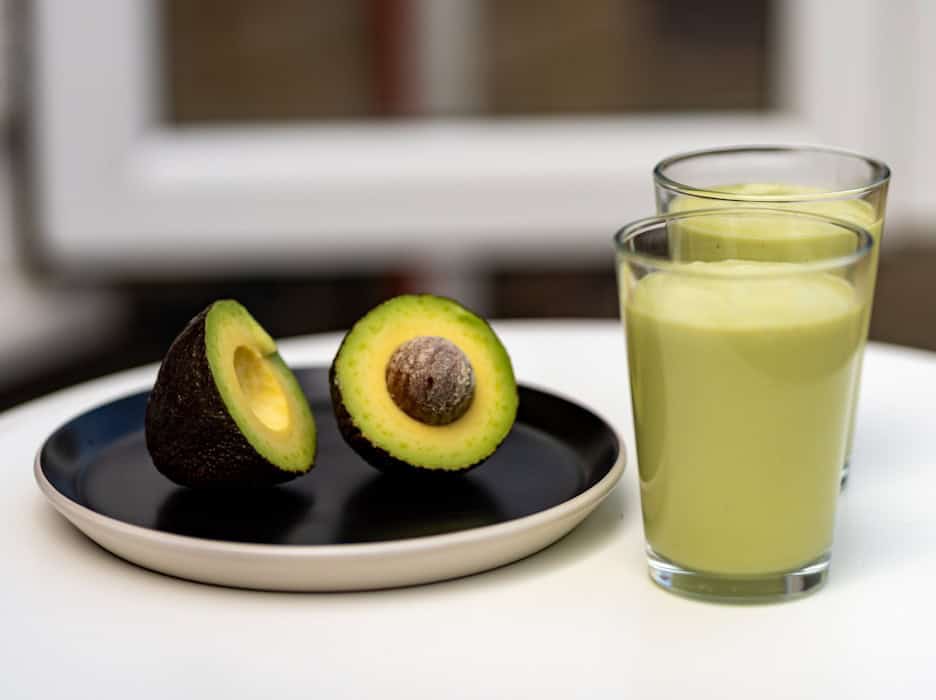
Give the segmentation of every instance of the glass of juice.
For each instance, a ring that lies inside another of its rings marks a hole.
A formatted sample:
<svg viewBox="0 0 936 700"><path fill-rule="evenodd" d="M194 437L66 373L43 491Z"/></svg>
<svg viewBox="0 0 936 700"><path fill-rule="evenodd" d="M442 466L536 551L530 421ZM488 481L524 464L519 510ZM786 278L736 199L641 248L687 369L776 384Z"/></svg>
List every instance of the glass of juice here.
<svg viewBox="0 0 936 700"><path fill-rule="evenodd" d="M874 238L866 229L843 220L791 210L745 207L682 211L640 220L625 226L615 237L622 320L625 326L644 527L651 579L667 589L696 597L730 601L754 601L796 597L823 585L827 575L842 461L846 450L853 387L866 331L866 309L873 277ZM748 245L766 230L783 235L788 243L770 253ZM718 247L684 246L681 241L697 232L722 233Z"/></svg>
<svg viewBox="0 0 936 700"><path fill-rule="evenodd" d="M742 146L685 153L666 158L654 167L657 213L664 213L716 207L761 206L806 211L846 220L868 230L877 243L881 241L890 171L885 163L858 154L824 147ZM788 255L793 251L803 258L823 254L825 241L817 240L813 250L801 240L786 241L771 227L760 227L744 240L737 240L739 233L726 226L714 226L710 223L697 231L684 231L683 244L693 247L697 256L719 255L719 248L728 241L743 248L745 254L799 262ZM860 361L851 402L847 447L841 473L843 487L848 477L861 374ZM870 321L879 246L875 246L871 258L872 281L867 290L864 319L866 327ZM797 231L800 236L809 236L809 232Z"/></svg>

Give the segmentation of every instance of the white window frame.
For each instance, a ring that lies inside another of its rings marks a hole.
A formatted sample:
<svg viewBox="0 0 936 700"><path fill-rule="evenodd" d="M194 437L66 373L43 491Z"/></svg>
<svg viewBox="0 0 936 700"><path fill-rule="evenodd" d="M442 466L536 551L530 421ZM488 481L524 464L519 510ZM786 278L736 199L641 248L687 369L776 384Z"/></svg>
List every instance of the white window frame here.
<svg viewBox="0 0 936 700"><path fill-rule="evenodd" d="M155 3L144 0L37 0L34 6L34 142L38 225L45 261L59 269L107 274L210 272L229 268L330 270L397 265L483 264L489 260L574 262L607 258L611 231L626 220L652 213L651 165L661 157L681 150L738 143L823 143L864 151L891 161L897 177L889 208L889 232L936 214L918 180L936 157L936 101L929 76L936 62L927 34L936 31L936 10L930 0L778 0L775 42L781 108L766 113L696 114L587 119L413 121L394 124L359 122L287 127L168 127L161 123Z"/></svg>

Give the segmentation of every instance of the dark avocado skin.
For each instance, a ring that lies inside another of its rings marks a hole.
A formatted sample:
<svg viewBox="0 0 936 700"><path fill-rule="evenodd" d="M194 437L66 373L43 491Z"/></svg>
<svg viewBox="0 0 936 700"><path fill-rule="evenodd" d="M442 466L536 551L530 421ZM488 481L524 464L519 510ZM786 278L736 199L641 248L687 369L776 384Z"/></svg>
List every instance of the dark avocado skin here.
<svg viewBox="0 0 936 700"><path fill-rule="evenodd" d="M329 383L332 406L340 432L346 443L370 465L389 475L400 477L444 478L463 474L483 464L487 457L471 465L458 469L432 469L410 464L394 457L384 450L370 442L354 422L343 402L341 392L336 380L335 364L344 347L344 339L329 369Z"/></svg>
<svg viewBox="0 0 936 700"><path fill-rule="evenodd" d="M205 323L210 306L194 317L174 341L161 364L155 384L148 400L145 421L145 436L147 448L157 469L174 483L193 488L234 488L267 486L291 480L302 473L280 470L258 453L244 437L227 411L215 384L205 350Z"/></svg>

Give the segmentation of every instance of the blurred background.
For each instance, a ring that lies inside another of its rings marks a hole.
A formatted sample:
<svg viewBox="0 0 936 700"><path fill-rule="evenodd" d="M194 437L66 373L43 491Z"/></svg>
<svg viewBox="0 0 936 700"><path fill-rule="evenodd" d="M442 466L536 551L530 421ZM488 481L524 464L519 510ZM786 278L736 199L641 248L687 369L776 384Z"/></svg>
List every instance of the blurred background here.
<svg viewBox="0 0 936 700"><path fill-rule="evenodd" d="M739 143L818 143L858 150L886 160L894 169L873 324L874 339L936 350L936 202L932 164L936 159L936 4L925 0L720 0L199 0L0 0L0 271L0 409L91 377L159 359L185 322L214 298L235 296L277 337L343 329L376 303L397 292L428 291L450 295L492 318L617 317L610 236L620 224L653 211L651 167L676 151Z"/></svg>

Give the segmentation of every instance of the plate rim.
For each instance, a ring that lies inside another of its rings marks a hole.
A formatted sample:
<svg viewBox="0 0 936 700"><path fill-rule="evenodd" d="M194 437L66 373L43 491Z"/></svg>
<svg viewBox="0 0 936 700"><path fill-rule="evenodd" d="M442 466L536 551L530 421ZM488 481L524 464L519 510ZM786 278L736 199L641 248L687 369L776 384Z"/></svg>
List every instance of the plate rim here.
<svg viewBox="0 0 936 700"><path fill-rule="evenodd" d="M75 525L77 518L112 533L157 545L197 553L279 559L285 558L330 560L343 558L378 557L390 554L398 555L458 546L487 539L497 539L571 517L602 502L622 477L627 461L627 453L623 440L611 423L591 408L578 401L540 386L517 383L521 387L550 395L588 412L607 427L617 444L617 456L608 471L595 483L571 498L545 509L507 521L438 534L382 541L321 544L278 544L237 542L170 533L130 523L97 512L59 491L47 478L42 466L42 453L48 441L59 429L88 412L147 391L143 389L104 401L68 419L47 435L38 448L34 460L34 477L42 493L55 509ZM301 369L315 369L311 366Z"/></svg>

